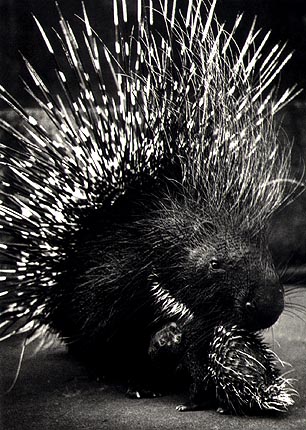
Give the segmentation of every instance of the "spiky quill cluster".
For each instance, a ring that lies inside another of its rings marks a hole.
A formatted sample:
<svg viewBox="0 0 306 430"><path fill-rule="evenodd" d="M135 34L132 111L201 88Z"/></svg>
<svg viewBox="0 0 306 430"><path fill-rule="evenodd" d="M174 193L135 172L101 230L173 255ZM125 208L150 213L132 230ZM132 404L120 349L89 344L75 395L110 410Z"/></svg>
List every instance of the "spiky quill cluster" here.
<svg viewBox="0 0 306 430"><path fill-rule="evenodd" d="M207 380L215 386L216 397L219 404L223 410L234 412L275 411L284 412L294 404L294 397L298 394L292 386L292 380L288 379L281 375L277 365L282 363L279 359L264 343L260 335L248 332L235 326L230 327L220 326L215 329L214 337L210 346L207 373Z"/></svg>
<svg viewBox="0 0 306 430"><path fill-rule="evenodd" d="M65 71L57 62L56 50L46 32L36 21L49 52L54 58L59 93L54 94L26 58L25 62L33 83L25 88L49 119L54 131L51 135L43 124L31 115L2 87L0 96L17 115L20 120L20 129L1 119L1 128L10 134L12 141L1 145L2 180L1 225L6 236L0 246L2 262L0 284L1 307L0 326L4 337L20 331L19 320L23 329L33 331L48 319L48 303L50 294L56 294L59 277L64 273L67 254L75 247L75 234L82 228L84 221L94 211L107 208L123 196L130 186L145 191L147 182L156 184L176 183L182 194L196 203L201 202L201 218L222 228L231 225L231 230L248 231L249 236L256 235L278 207L290 197L289 148L279 145L273 125L274 115L294 96L294 88L275 99L272 84L291 55L283 56L283 46L277 45L265 55L265 49L269 34L262 37L253 25L240 50L233 39L242 19L240 15L229 32L214 17L215 0L208 6L201 0L189 0L186 15L179 14L174 0L171 8L167 0L155 10L151 1L144 5L139 0L136 26L130 36L124 33L128 19L126 2L114 0L115 50L105 46L92 29L83 6L84 40L78 41L70 25L60 13L60 31L57 35L67 60ZM117 94L111 95L103 73L106 64L110 69ZM164 292L154 283L154 292L160 300ZM162 23L161 31L155 30L155 19ZM186 214L193 217L193 207L187 207ZM74 84L66 77L72 73L75 78ZM174 203L169 210L176 211ZM168 227L164 219L164 231ZM258 39L258 48L253 47Z"/></svg>

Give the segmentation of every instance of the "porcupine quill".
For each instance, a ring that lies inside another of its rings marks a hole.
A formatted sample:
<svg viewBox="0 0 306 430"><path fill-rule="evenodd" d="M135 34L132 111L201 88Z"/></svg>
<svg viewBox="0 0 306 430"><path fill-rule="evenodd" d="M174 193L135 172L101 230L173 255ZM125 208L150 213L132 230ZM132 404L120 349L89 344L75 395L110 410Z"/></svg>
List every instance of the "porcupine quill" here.
<svg viewBox="0 0 306 430"><path fill-rule="evenodd" d="M292 380L283 377L275 364L279 364L280 360L263 342L261 338L258 334L248 333L243 330L236 327L225 327L221 326L216 328L214 339L211 345L208 368L208 374L216 386L217 396L220 402L229 410L254 410L269 411L273 410L281 412L287 411L294 403L293 398L298 394L292 387Z"/></svg>
<svg viewBox="0 0 306 430"><path fill-rule="evenodd" d="M216 1L189 0L186 14L180 14L175 2L158 4L138 2L137 21L130 35L125 34L128 15L126 2L114 0L115 50L108 48L92 29L83 3L84 38L78 41L72 28L59 11L61 32L56 33L67 60L64 68L58 64L56 51L46 31L35 18L49 53L54 60L59 92L53 92L26 58L25 63L33 83L24 85L38 108L44 112L53 128L52 133L1 86L0 95L21 121L18 127L1 118L0 127L10 135L9 143L1 143L1 225L5 236L1 246L0 324L3 339L22 331L32 333L47 326L65 340L71 350L85 355L84 359L108 366L113 363L133 374L146 363L150 337L170 320L193 323L204 329L203 344L208 346L216 327L225 323L257 330L269 326L277 319L283 308L283 292L268 251L265 231L269 220L276 210L291 199L299 184L290 177L290 145L279 143L273 120L277 112L297 94L295 87L276 98L273 84L290 57L279 44L266 53L268 34L262 37L253 24L241 48L235 43L235 34L243 16L238 16L231 30L227 32L214 15ZM103 70L107 66L111 72L112 83L106 82ZM155 20L162 23L162 32L155 29ZM116 94L111 96L108 86L116 86ZM126 362L120 360L122 350L127 352ZM72 72L74 82L66 78L66 71Z"/></svg>
<svg viewBox="0 0 306 430"><path fill-rule="evenodd" d="M215 328L214 334L208 349L208 359L201 363L201 357L188 356L186 364L193 376L193 382L190 402L177 406L177 410L181 411L196 410L206 408L208 403L215 406L220 413L249 414L271 412L286 412L294 403L294 398L299 395L293 387L293 379L287 378L286 374L281 375L280 368L286 366L274 352L268 348L260 334L247 331L236 326L220 326Z"/></svg>

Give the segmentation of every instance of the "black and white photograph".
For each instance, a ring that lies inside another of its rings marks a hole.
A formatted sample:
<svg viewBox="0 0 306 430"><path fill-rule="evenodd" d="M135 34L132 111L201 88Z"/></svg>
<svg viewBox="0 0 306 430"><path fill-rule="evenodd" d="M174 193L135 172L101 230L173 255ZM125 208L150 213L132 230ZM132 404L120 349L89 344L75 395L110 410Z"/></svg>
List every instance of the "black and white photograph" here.
<svg viewBox="0 0 306 430"><path fill-rule="evenodd" d="M297 0L0 0L0 430L306 430L306 1Z"/></svg>

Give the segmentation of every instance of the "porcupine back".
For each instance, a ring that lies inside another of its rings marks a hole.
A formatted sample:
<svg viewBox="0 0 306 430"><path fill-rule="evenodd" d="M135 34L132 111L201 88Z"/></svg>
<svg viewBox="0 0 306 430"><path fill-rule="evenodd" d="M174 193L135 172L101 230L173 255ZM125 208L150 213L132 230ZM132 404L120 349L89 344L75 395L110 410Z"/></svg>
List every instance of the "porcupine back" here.
<svg viewBox="0 0 306 430"><path fill-rule="evenodd" d="M71 27L61 14L59 39L67 59L66 67L73 75L77 88L67 79L65 70L57 62L57 55L44 29L37 23L48 50L54 59L59 88L58 94L52 93L27 59L25 63L35 86L26 84L27 90L47 116L54 129L52 135L2 87L0 96L20 118L20 129L1 119L1 126L11 137L7 144L1 144L1 162L3 166L1 217L6 239L1 245L1 311L0 322L4 338L21 330L33 331L46 323L72 343L80 340L82 345L101 344L126 326L121 339L132 333L135 345L142 342L143 331L153 322L169 318L190 319L193 313L187 305L188 286L173 273L184 251L203 243L215 247L217 241L243 253L242 247L260 235L274 211L290 197L289 148L280 144L272 121L274 116L294 95L294 89L288 90L278 98L274 97L273 82L292 54L283 55L283 45L264 53L269 34L263 36L252 26L241 49L237 47L234 37L242 19L240 15L229 33L214 15L215 1L210 5L200 0L190 0L186 14L181 15L174 2L156 6L138 4L138 18L131 35L127 34L128 18L126 3L114 1L115 52L106 47L92 29L83 6L84 40L77 40ZM204 291L199 299L218 309L217 302L224 298L222 292ZM177 296L165 287L171 279L183 291ZM103 67L110 68L113 83L105 82ZM114 83L117 93L111 96L107 88ZM162 22L163 32L155 29L155 20ZM266 247L260 238L258 250Z"/></svg>

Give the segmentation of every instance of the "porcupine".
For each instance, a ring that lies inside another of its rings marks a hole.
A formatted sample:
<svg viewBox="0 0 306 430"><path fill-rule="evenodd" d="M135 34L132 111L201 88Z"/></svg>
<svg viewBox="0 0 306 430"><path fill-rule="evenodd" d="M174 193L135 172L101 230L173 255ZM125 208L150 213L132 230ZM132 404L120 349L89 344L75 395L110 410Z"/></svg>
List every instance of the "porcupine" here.
<svg viewBox="0 0 306 430"><path fill-rule="evenodd" d="M219 413L252 414L277 412L286 412L294 403L294 399L298 394L293 385L293 380L281 374L280 368L288 364L281 361L279 357L268 347L260 333L251 331L235 326L222 325L215 328L211 341L207 349L207 355L203 357L195 348L189 348L181 360L189 371L191 378L189 402L177 406L177 410L184 411L198 410L215 407ZM156 340L167 339L167 345L159 346L158 350L165 348L172 350L179 347L182 337L182 332L173 323L155 335ZM185 337L188 332L185 327L183 334Z"/></svg>
<svg viewBox="0 0 306 430"><path fill-rule="evenodd" d="M267 225L272 214L291 197L294 186L290 179L290 147L279 143L273 121L275 115L295 94L291 88L278 98L274 96L273 82L292 54L282 57L284 47L277 45L268 54L264 53L269 34L260 39L260 33L252 26L240 50L236 44L235 33L241 21L240 15L229 32L217 20L214 14L215 2L205 4L202 0L190 0L185 14L181 14L166 1L155 7L138 4L138 19L129 37L125 33L128 21L126 2L114 0L115 53L106 47L92 30L84 7L84 41L78 42L69 23L60 15L60 41L67 59L67 70L72 71L77 85L77 92L57 61L55 51L44 29L37 23L49 52L54 59L60 91L55 96L29 62L25 62L36 89L26 83L26 89L49 118L55 131L52 135L2 87L0 96L20 118L21 130L1 119L1 125L15 143L1 144L2 174L2 224L7 238L1 246L2 261L0 322L4 338L24 330L32 334L43 325L57 333L77 355L106 372L112 368L140 380L149 372L150 361L148 351L152 336L169 323L188 324L199 333L197 345L205 352L216 326L224 323L236 324L249 330L258 330L269 326L277 320L284 307L284 293L267 247ZM111 96L102 69L103 62L109 67L117 93ZM85 51L90 63L83 61L80 43L85 43ZM161 21L164 32L155 30L155 20ZM256 40L261 40L257 48L253 47Z"/></svg>

